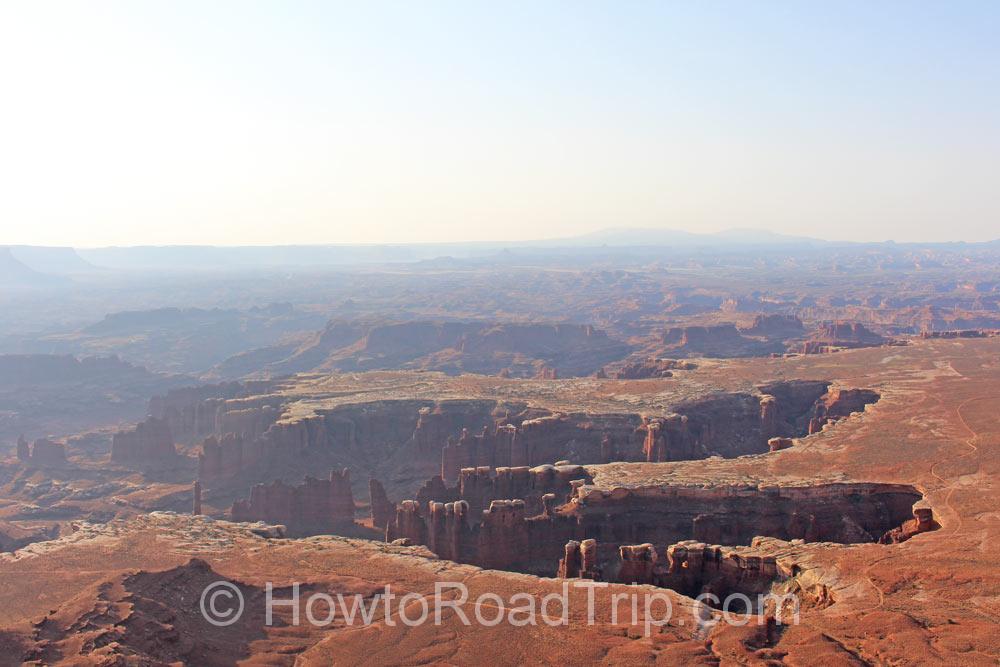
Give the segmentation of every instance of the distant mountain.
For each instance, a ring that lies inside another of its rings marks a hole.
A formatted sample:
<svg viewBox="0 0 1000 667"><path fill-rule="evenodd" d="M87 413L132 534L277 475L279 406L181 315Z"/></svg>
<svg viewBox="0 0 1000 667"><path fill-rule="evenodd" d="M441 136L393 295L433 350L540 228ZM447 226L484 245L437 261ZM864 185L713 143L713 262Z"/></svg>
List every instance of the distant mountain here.
<svg viewBox="0 0 1000 667"><path fill-rule="evenodd" d="M37 271L28 266L13 255L10 247L0 247L0 287L42 287L63 282L60 278Z"/></svg>
<svg viewBox="0 0 1000 667"><path fill-rule="evenodd" d="M63 276L75 274L90 273L96 271L97 267L81 258L75 249L68 247L22 246L13 246L9 248L13 257L35 271L52 275Z"/></svg>

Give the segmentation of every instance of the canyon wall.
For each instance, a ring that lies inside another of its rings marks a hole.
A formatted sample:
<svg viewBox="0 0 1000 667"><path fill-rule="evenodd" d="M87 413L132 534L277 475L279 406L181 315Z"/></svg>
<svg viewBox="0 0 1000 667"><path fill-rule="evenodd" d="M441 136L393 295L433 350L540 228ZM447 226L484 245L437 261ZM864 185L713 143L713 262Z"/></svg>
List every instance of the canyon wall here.
<svg viewBox="0 0 1000 667"><path fill-rule="evenodd" d="M341 471L332 471L327 479L306 478L301 485L291 486L279 480L268 484L257 484L252 488L249 500L237 500L229 511L233 521L243 522L260 521L267 523L284 525L290 535L302 535L332 533L343 527L353 525L354 507L349 471L345 469Z"/></svg>
<svg viewBox="0 0 1000 667"><path fill-rule="evenodd" d="M542 504L540 513L530 510L524 499L494 499L479 513L466 500L417 502L410 500L400 503L386 533L386 540L406 539L412 543L426 545L441 557L486 567L520 571L549 576L576 563L567 548L568 541L597 540L597 562L604 563L622 557L619 548L624 545L669 545L691 539L712 545L749 545L757 535L782 539L847 543L875 542L907 521L921 495L909 486L868 483L824 484L792 487L740 485L709 487L671 485L605 490L574 482L568 502L558 507L552 498ZM629 560L638 562L645 558L638 552L628 552ZM643 569L647 566L634 563L627 567ZM597 576L597 568L591 568L591 576Z"/></svg>

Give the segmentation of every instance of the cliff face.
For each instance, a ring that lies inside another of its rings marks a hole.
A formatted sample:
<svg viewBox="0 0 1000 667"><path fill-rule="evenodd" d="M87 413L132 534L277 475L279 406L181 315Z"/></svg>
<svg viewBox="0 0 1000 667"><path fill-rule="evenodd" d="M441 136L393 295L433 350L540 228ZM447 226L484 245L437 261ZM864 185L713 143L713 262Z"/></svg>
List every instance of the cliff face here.
<svg viewBox="0 0 1000 667"><path fill-rule="evenodd" d="M219 414L227 409L227 402L234 399L245 398L264 393L273 388L275 384L269 381L247 381L245 382L231 382L174 389L163 395L154 396L149 402L148 411L151 416L166 421L176 441L185 444L193 444L210 435L219 434Z"/></svg>
<svg viewBox="0 0 1000 667"><path fill-rule="evenodd" d="M270 484L258 484L252 488L249 500L237 500L230 509L232 520L244 522L257 521L285 525L291 535L301 535L327 533L354 523L354 503L351 488L349 470L331 471L328 479L305 478L301 485L293 486L277 481Z"/></svg>
<svg viewBox="0 0 1000 667"><path fill-rule="evenodd" d="M489 400L381 400L320 409L293 418L283 417L285 409L278 396L204 399L203 403L212 413L212 434L203 440L199 460L199 478L204 482L277 479L276 468L281 467L283 477L318 466L353 467L355 474L383 479L390 494L414 497L416 480L427 479L437 473L446 484L457 484L462 469L521 469L567 460L583 464L617 461L671 461L700 459L715 455L727 458L767 452L770 438L802 437L826 423L862 408L878 395L865 390L839 390L827 397L828 382L788 380L759 386L755 391L723 393L675 404L673 413L663 415L562 413L527 407L524 403ZM172 412L175 416L204 414L200 408ZM455 498L432 493L423 499L447 502ZM469 498L475 511L481 506ZM364 494L364 485L354 490ZM504 499L503 493L489 498Z"/></svg>
<svg viewBox="0 0 1000 667"><path fill-rule="evenodd" d="M601 490L580 482L572 482L569 502L558 507L553 495L541 501L537 514L523 498L490 500L485 509L478 511L464 498L445 503L405 501L399 505L386 533L387 540L406 539L411 543L426 545L441 557L490 568L509 569L548 576L561 572L587 572L595 578L617 557L626 562L626 577L654 571L648 550L632 548L623 556L620 547L627 545L668 545L692 539L714 545L749 545L758 535L781 539L846 543L875 542L909 518L913 504L922 497L910 486L859 483L790 487L724 486L658 486L646 488ZM567 547L567 542L596 540L596 555L585 563Z"/></svg>
<svg viewBox="0 0 1000 667"><path fill-rule="evenodd" d="M112 440L111 460L116 463L132 466L144 466L168 464L175 462L178 457L171 431L165 420L150 417L130 430L115 433Z"/></svg>

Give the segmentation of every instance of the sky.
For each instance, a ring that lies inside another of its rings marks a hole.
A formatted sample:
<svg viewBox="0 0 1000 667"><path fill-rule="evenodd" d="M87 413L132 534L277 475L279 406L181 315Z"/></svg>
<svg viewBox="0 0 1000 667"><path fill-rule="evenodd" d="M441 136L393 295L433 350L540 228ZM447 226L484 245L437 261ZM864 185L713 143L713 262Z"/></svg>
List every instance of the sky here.
<svg viewBox="0 0 1000 667"><path fill-rule="evenodd" d="M366 243L560 238L615 227L644 227L704 232L747 227L834 240L968 241L1000 239L1000 2L813 2L533 2L184 2L63 2L0 0L0 244L72 245Z"/></svg>

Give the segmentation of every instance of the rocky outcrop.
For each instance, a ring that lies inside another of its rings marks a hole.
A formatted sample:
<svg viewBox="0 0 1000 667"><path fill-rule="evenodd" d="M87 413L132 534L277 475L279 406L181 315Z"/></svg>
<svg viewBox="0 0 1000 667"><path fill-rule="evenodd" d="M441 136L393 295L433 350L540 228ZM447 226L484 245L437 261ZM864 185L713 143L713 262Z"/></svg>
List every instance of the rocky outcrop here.
<svg viewBox="0 0 1000 667"><path fill-rule="evenodd" d="M41 525L21 525L0 520L0 553L17 551L32 543L54 539L60 536L60 526L57 524L49 526Z"/></svg>
<svg viewBox="0 0 1000 667"><path fill-rule="evenodd" d="M193 502L192 513L196 516L202 514L202 491L200 482L196 480L193 484L192 488L193 496Z"/></svg>
<svg viewBox="0 0 1000 667"><path fill-rule="evenodd" d="M774 452L793 447L794 441L790 438L776 437L768 439L768 447L770 452Z"/></svg>
<svg viewBox="0 0 1000 667"><path fill-rule="evenodd" d="M34 467L63 467L67 464L65 447L63 444L53 442L45 438L41 438L35 440L31 447L31 451L27 463Z"/></svg>
<svg viewBox="0 0 1000 667"><path fill-rule="evenodd" d="M230 432L219 438L212 436L202 441L201 450L198 456L198 476L200 480L207 481L237 475L245 465L262 457L258 442L248 444L242 436Z"/></svg>
<svg viewBox="0 0 1000 667"><path fill-rule="evenodd" d="M694 363L672 359L664 359L652 357L627 363L611 373L605 373L606 377L623 380L666 378L672 377L675 370L692 370L697 367Z"/></svg>
<svg viewBox="0 0 1000 667"><path fill-rule="evenodd" d="M29 444L22 433L18 438L16 446L17 459L25 462L29 461L31 456Z"/></svg>
<svg viewBox="0 0 1000 667"><path fill-rule="evenodd" d="M581 541L571 540L565 545L563 558L559 562L557 576L563 578L574 578L589 579L598 581L602 580L602 574L597 561L597 542L591 538Z"/></svg>
<svg viewBox="0 0 1000 667"><path fill-rule="evenodd" d="M919 534L936 530L941 527L934 518L932 508L924 501L918 501L912 508L913 518L905 522L901 526L888 531L878 541L883 544L895 544L903 542Z"/></svg>
<svg viewBox="0 0 1000 667"><path fill-rule="evenodd" d="M382 484L377 479L369 478L369 495L370 513L373 527L379 530L384 531L391 520L395 511L395 504L390 501Z"/></svg>
<svg viewBox="0 0 1000 667"><path fill-rule="evenodd" d="M111 459L115 463L134 466L145 466L174 463L178 456L171 431L165 420L150 417L130 430L115 433L112 440Z"/></svg>
<svg viewBox="0 0 1000 667"><path fill-rule="evenodd" d="M887 344L891 341L871 331L858 322L834 322L823 324L809 336L807 340L790 346L790 351L808 354L818 354L832 352L842 349L873 347Z"/></svg>
<svg viewBox="0 0 1000 667"><path fill-rule="evenodd" d="M268 484L259 484L253 487L249 500L239 500L234 503L230 512L233 521L244 522L259 521L287 526L290 535L303 535L329 533L345 525L352 526L354 517L354 504L350 481L349 470L331 471L328 479L306 478L300 486L291 486L279 480Z"/></svg>
<svg viewBox="0 0 1000 667"><path fill-rule="evenodd" d="M835 389L822 397L816 404L813 409L809 424L809 434L817 433L828 423L845 418L855 413L864 411L867 405L873 404L879 400L880 396L877 392L866 389Z"/></svg>

